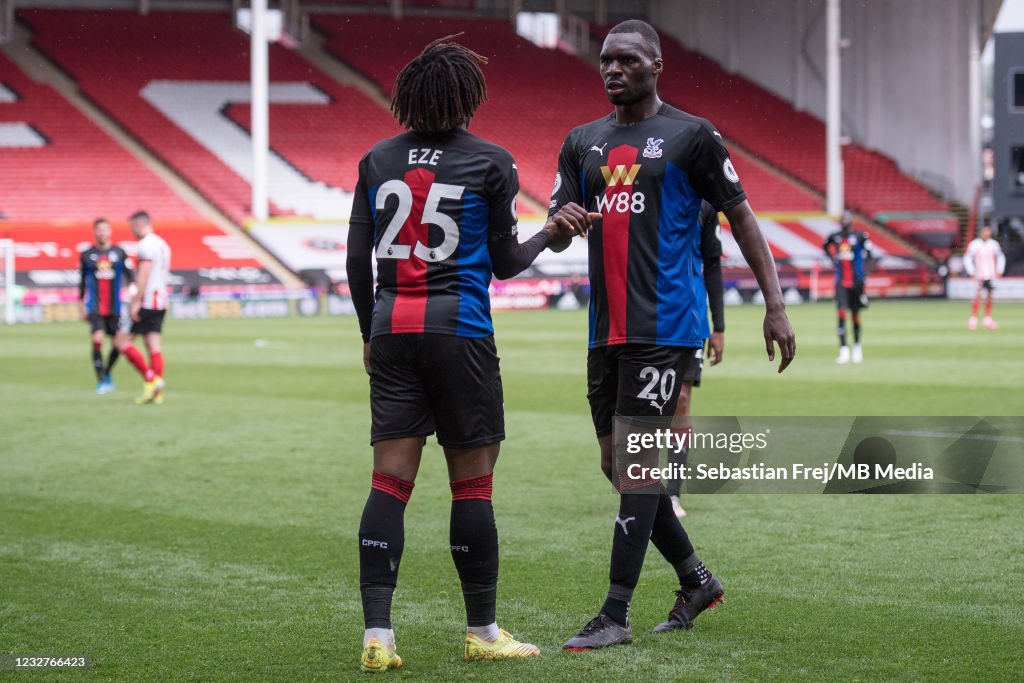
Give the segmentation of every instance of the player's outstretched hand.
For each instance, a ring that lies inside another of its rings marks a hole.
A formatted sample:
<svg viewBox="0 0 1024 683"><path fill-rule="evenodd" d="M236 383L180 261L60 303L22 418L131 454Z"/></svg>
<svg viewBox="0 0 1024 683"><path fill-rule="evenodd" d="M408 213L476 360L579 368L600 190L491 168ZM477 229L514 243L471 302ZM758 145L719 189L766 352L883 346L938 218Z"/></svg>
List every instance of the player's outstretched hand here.
<svg viewBox="0 0 1024 683"><path fill-rule="evenodd" d="M559 237L585 236L588 230L592 227L593 221L601 219L601 214L587 211L573 202L569 202L562 207L549 219L556 227Z"/></svg>
<svg viewBox="0 0 1024 683"><path fill-rule="evenodd" d="M723 332L712 332L711 336L708 342L708 352L707 352L709 363L712 366L719 364L722 361L724 350L725 341Z"/></svg>
<svg viewBox="0 0 1024 683"><path fill-rule="evenodd" d="M781 355L781 360L778 372L782 373L789 365L795 357L796 347L795 334L788 318L783 309L766 312L763 325L763 329L769 361L775 361L775 353L774 344L778 344Z"/></svg>

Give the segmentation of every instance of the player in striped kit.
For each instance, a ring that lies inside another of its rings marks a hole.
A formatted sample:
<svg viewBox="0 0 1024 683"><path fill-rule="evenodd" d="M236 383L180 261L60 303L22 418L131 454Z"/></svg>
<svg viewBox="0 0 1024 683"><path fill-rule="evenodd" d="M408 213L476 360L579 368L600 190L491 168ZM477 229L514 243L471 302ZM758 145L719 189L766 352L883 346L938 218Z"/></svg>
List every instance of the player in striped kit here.
<svg viewBox="0 0 1024 683"><path fill-rule="evenodd" d="M861 363L863 359L861 344L861 310L867 307L867 299L864 292L865 272L865 263L873 258L873 248L867 232L852 229L853 223L852 215L848 210L843 212L840 222L840 230L829 235L823 246L826 255L833 261L835 269L835 293L838 321L837 329L840 347L836 364ZM852 319L854 342L852 353L847 343L846 322L848 310Z"/></svg>
<svg viewBox="0 0 1024 683"><path fill-rule="evenodd" d="M347 274L364 342L364 364L370 378L373 460L372 484L359 527L360 583L365 628L360 666L367 673L402 667L391 622L391 605L404 547L404 513L414 485L427 435L436 434L447 461L451 492L450 551L461 581L467 620L464 654L466 661L525 658L539 655L538 647L518 641L497 625L498 539L491 499L493 471L505 433L501 377L491 321L488 288L492 274L505 279L521 272L556 238L566 241L585 232L583 208L573 205L558 213L534 236L520 245L517 236L516 198L519 188L516 166L509 152L467 131L471 117L487 95L479 55L445 38L431 43L397 75L391 111L408 132L378 143L361 159L348 236ZM377 263L376 288L370 264Z"/></svg>
<svg viewBox="0 0 1024 683"><path fill-rule="evenodd" d="M975 330L978 324L978 313L983 291L987 291L987 296L983 324L986 329L997 329L998 325L992 317L994 281L1003 275L1005 267L1005 257L998 241L992 238L992 228L984 225L980 231L979 236L970 242L964 254L963 262L966 272L977 281L978 287L974 298L968 323L968 329Z"/></svg>
<svg viewBox="0 0 1024 683"><path fill-rule="evenodd" d="M141 210L131 216L130 221L132 232L138 240L136 277L138 289L132 297L127 316L122 313L121 324L115 342L118 349L141 374L145 382L144 393L136 399L137 403L163 403L164 369L161 341L162 325L166 313L170 273L171 251L166 242L154 232L149 215ZM142 355L133 343L133 337L143 335L150 362L148 366Z"/></svg>
<svg viewBox="0 0 1024 683"><path fill-rule="evenodd" d="M81 254L79 295L83 317L90 325L93 365L98 380L96 394L107 394L115 389L110 373L120 354L115 344L111 349L105 364L102 357L102 345L104 335L115 338L121 311L121 292L123 284L133 282L133 276L127 256L123 250L111 242L112 231L109 222L101 217L94 222L95 244Z"/></svg>
<svg viewBox="0 0 1024 683"><path fill-rule="evenodd" d="M668 491L654 477L629 478L624 466L617 471L613 434L615 417L667 417L676 413L679 383L710 335L707 318L707 294L701 274L701 200L725 213L745 259L751 266L765 299L764 340L769 358L774 359L776 343L781 353L780 373L795 356L795 336L787 316L775 265L720 134L709 122L661 102L656 85L664 66L658 34L648 23L630 19L611 28L600 54L600 73L614 112L570 131L561 149L549 217L575 203L601 215L588 234L589 270L592 292L589 321L588 398L600 451L601 469L620 493L613 532L608 593L599 613L562 647L568 651L584 651L632 642L629 610L649 542L655 546L676 572L680 588L667 620L654 629L659 633L689 629L698 615L721 601L725 589L700 558L674 512Z"/></svg>

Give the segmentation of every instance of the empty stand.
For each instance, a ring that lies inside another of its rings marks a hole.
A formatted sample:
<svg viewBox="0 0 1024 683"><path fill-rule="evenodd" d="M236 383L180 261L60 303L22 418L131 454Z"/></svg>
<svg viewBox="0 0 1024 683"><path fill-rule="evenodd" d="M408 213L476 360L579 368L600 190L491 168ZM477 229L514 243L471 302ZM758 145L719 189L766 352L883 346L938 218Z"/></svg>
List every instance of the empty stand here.
<svg viewBox="0 0 1024 683"><path fill-rule="evenodd" d="M516 158L523 190L545 206L549 198L561 143L571 128L608 114L611 110L596 70L567 53L541 48L516 34L509 21L497 19L433 18L409 17L399 20L379 16L323 14L314 16L314 25L328 36L325 45L335 56L374 82L384 93L390 95L397 72L431 40L462 32L457 40L490 59L484 70L490 96L473 121L470 130L509 149ZM816 211L822 208L820 198L739 153L734 161L751 201L758 210Z"/></svg>
<svg viewBox="0 0 1024 683"><path fill-rule="evenodd" d="M186 220L200 218L194 208L172 191L165 183L51 87L31 80L13 63L0 53L0 79L5 95L0 101L0 216L10 220L79 220L105 216L122 219L141 207L157 216L170 220Z"/></svg>
<svg viewBox="0 0 1024 683"><path fill-rule="evenodd" d="M712 60L684 47L667 35L662 35L662 46L667 68L658 85L663 97L677 106L713 120L724 134L766 161L822 193L826 191L825 128L823 122L808 113L795 110L789 103L742 76L728 73ZM871 216L884 211L945 211L948 207L917 182L900 172L893 159L851 143L843 148L846 204L857 211Z"/></svg>
<svg viewBox="0 0 1024 683"><path fill-rule="evenodd" d="M34 31L33 42L79 82L80 90L235 221L242 222L250 213L250 153L247 134L237 125L248 120L249 38L232 27L228 13L194 12L153 12L146 16L127 11L25 10L18 14ZM399 131L387 112L356 90L342 86L287 49L273 44L270 49L271 109L271 141L270 193L274 215L312 215L324 218L347 217L358 159L374 141Z"/></svg>

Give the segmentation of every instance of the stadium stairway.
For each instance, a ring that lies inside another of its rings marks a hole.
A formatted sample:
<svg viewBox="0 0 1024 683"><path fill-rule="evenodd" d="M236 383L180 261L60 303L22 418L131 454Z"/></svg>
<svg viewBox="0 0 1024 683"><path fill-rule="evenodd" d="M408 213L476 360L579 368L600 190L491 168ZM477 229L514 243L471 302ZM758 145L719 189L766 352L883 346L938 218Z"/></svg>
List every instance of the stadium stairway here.
<svg viewBox="0 0 1024 683"><path fill-rule="evenodd" d="M300 280L269 252L259 245L189 183L80 92L76 83L33 47L29 30L16 23L11 41L3 45L0 55L0 82L11 81L23 92L39 96L54 127L40 126L43 132L66 144L53 144L53 155L23 155L26 163L41 170L25 175L25 163L0 164L0 168L11 170L13 174L0 178L5 188L0 210L9 219L38 222L68 221L77 222L103 215L119 221L140 208L146 208L157 220L196 222L208 221L221 231L250 245L261 265L282 283L289 286L301 286ZM8 198L18 198L26 210L11 210ZM9 118L15 114L5 115L0 103L0 120ZM27 178L31 185L22 186ZM59 177L54 181L55 168Z"/></svg>

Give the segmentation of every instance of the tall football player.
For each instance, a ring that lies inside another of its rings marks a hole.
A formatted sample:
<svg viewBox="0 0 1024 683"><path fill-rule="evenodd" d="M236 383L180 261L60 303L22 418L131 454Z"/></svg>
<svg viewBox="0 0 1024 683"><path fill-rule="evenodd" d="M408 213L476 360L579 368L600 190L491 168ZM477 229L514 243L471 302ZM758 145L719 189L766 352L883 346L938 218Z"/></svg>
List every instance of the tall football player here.
<svg viewBox="0 0 1024 683"><path fill-rule="evenodd" d="M145 383L143 394L136 399L137 403L163 403L164 365L162 353L162 324L166 313L170 275L171 251L166 242L154 232L149 214L141 210L130 216L130 223L133 234L138 239L137 254L137 290L131 299L129 315L122 315L121 324L115 343L120 351L142 375ZM149 365L132 342L136 335L143 336L149 359Z"/></svg>
<svg viewBox="0 0 1024 683"><path fill-rule="evenodd" d="M111 242L112 230L108 221L103 218L95 219L93 227L95 243L81 254L79 294L83 318L89 322L92 348L92 360L97 379L96 394L105 394L114 390L111 371L120 353L113 342L105 364L102 355L102 347L104 335L115 338L121 313L121 295L122 285L133 283L133 276L126 253Z"/></svg>
<svg viewBox="0 0 1024 683"><path fill-rule="evenodd" d="M726 214L733 233L762 290L767 308L763 328L768 359L774 359L776 343L781 351L780 373L795 355L795 337L787 317L774 263L718 131L709 122L663 103L657 95L656 82L664 67L658 35L648 23L632 20L616 25L605 38L600 57L600 74L615 112L571 131L562 145L552 203L553 212L573 201L602 215L589 235L589 268L592 288L588 366L588 398L600 448L602 469L620 493L618 515L614 523L608 594L598 615L563 647L578 652L632 641L628 611L650 540L677 572L680 586L667 620L654 630L661 632L690 628L696 616L722 599L723 587L702 562L673 511L668 492L656 478L635 480L614 471L612 431L614 416L672 416L678 399L678 379L709 336L705 287L700 274L701 199Z"/></svg>
<svg viewBox="0 0 1024 683"><path fill-rule="evenodd" d="M446 457L451 489L450 549L461 583L467 618L465 660L511 659L539 655L537 646L519 642L496 625L498 539L491 501L492 474L504 433L502 386L490 314L488 287L492 274L504 279L519 273L556 237L566 242L585 231L586 211L571 205L554 215L539 233L520 245L517 236L516 198L519 188L515 163L507 151L468 132L468 123L486 95L481 56L446 38L434 41L400 71L395 84L391 111L408 132L377 143L361 160L349 231L347 268L349 283L364 342L364 365L369 374L374 462L371 489L359 526L360 580L365 630L360 666L365 672L400 667L391 620L391 605L404 546L404 513L414 485L426 436L435 433ZM371 267L374 256L377 264L376 295Z"/></svg>

